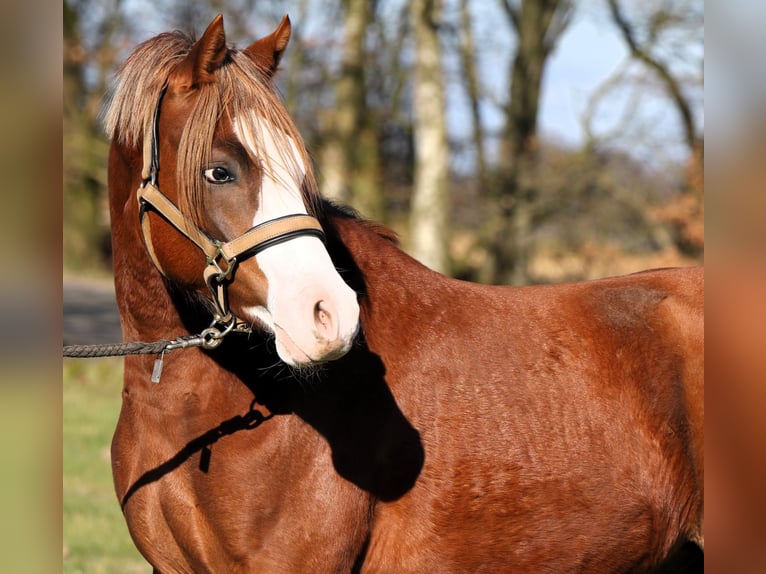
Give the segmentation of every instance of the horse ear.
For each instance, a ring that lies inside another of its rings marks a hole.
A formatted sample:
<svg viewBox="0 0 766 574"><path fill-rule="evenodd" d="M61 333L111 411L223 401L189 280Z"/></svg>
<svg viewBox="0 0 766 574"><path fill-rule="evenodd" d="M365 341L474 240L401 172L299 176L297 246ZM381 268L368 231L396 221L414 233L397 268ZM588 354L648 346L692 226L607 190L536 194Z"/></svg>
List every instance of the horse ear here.
<svg viewBox="0 0 766 574"><path fill-rule="evenodd" d="M195 43L186 58L179 65L174 75L180 87L193 88L201 84L214 82L214 73L223 63L228 53L223 23L223 16L219 13L207 28L200 39Z"/></svg>
<svg viewBox="0 0 766 574"><path fill-rule="evenodd" d="M276 71L284 51L289 41L291 33L291 23L288 15L285 14L276 30L271 34L256 41L243 51L258 65L263 69L268 76L272 76Z"/></svg>

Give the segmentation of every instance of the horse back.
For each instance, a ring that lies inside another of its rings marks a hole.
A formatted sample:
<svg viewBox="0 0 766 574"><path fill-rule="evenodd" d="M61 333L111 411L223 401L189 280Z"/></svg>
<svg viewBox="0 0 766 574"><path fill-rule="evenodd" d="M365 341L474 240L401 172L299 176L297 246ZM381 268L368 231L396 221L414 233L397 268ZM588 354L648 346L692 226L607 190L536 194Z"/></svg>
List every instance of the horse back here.
<svg viewBox="0 0 766 574"><path fill-rule="evenodd" d="M671 365L672 387L681 400L684 424L689 436L689 445L700 486L703 478L704 445L704 267L651 270L615 279L615 288L598 291L603 299L602 308L605 323L614 328L609 336L615 338L627 336L653 340L652 346L661 351L660 359ZM636 353L637 369L645 369L645 356Z"/></svg>

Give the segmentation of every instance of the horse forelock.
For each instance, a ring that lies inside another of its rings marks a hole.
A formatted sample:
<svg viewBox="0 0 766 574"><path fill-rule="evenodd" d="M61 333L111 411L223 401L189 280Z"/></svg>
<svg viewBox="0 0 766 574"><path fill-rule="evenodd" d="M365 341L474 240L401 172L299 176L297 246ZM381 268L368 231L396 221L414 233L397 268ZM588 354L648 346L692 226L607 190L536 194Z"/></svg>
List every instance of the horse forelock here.
<svg viewBox="0 0 766 574"><path fill-rule="evenodd" d="M229 118L237 129L237 133L254 162L258 162L265 175L280 181L285 187L300 190L309 212L315 213L319 205L319 193L312 167L312 163L301 135L283 104L272 81L264 77L260 67L245 54L234 51L232 55L232 65L221 69L225 84L231 84L231 100L228 108ZM247 78L254 81L242 82L240 78Z"/></svg>
<svg viewBox="0 0 766 574"><path fill-rule="evenodd" d="M143 144L145 130L150 128L156 106L163 88L171 72L188 53L193 45L193 38L181 32L173 32L160 34L140 44L126 60L119 69L111 92L108 96L103 113L103 123L107 136L128 147L137 148Z"/></svg>
<svg viewBox="0 0 766 574"><path fill-rule="evenodd" d="M300 190L309 213L317 213L319 206L319 194L310 159L302 138L281 100L272 81L264 75L262 69L244 53L231 48L226 62L215 72L216 82L196 86L197 95L185 120L178 149L178 163L176 170L179 208L198 225L203 224L204 202L202 172L209 163L216 125L225 118L247 135L247 141L241 143L261 168L272 173L288 174L293 181L284 184ZM191 37L179 32L161 34L139 45L119 70L116 86L104 113L104 128L110 137L129 147L143 147L144 135L151 128L154 115L162 90L176 66L187 56L195 42ZM275 163L282 166L282 170L272 169Z"/></svg>

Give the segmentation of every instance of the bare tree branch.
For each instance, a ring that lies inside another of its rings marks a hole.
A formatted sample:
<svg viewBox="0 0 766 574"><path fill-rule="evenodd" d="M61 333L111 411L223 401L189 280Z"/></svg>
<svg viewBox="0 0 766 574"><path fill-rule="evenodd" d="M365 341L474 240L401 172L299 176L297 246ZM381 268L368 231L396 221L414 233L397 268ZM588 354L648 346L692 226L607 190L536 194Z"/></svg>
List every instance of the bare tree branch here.
<svg viewBox="0 0 766 574"><path fill-rule="evenodd" d="M487 177L486 156L484 142L485 136L481 120L480 107L480 89L477 74L477 68L475 58L475 49L472 30L472 22L468 0L460 0L460 15L461 23L460 52L462 72L465 78L465 86L469 102L473 126L472 131L473 144L476 149L477 167L477 174L479 185L483 187Z"/></svg>
<svg viewBox="0 0 766 574"><path fill-rule="evenodd" d="M638 41L634 26L630 22L621 7L618 0L608 0L611 15L631 53L632 57L642 62L658 76L665 86L679 113L682 123L685 141L689 149L693 152L699 144L699 139L695 119L689 102L683 93L679 82L672 74L667 66L657 58L653 58L648 45L643 45ZM649 38L656 37L658 21L653 21L653 29Z"/></svg>
<svg viewBox="0 0 766 574"><path fill-rule="evenodd" d="M575 13L573 1L567 0L561 0L558 2L553 2L548 5L549 19L546 33L544 39L544 47L546 51L546 55L550 55L563 34L570 24Z"/></svg>
<svg viewBox="0 0 766 574"><path fill-rule="evenodd" d="M513 28L518 32L520 28L520 6L515 2L511 0L502 0L501 5L504 8Z"/></svg>

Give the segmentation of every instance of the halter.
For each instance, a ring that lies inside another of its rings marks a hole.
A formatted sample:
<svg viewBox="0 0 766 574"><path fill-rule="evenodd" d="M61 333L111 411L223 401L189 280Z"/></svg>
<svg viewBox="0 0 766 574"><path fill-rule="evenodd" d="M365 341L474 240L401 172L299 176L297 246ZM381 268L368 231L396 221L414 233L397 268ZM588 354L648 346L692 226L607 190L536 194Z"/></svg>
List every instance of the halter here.
<svg viewBox="0 0 766 574"><path fill-rule="evenodd" d="M235 317L229 308L226 288L239 261L256 254L272 246L303 235L313 236L325 241L325 236L319 221L314 217L303 214L295 214L278 217L255 226L234 239L224 242L212 237L197 227L159 190L157 177L159 170L158 124L161 104L167 89L167 83L161 91L154 114L151 129L145 134L142 182L137 191L140 222L146 247L153 263L163 276L167 277L158 260L151 239L150 219L145 215L151 208L200 249L206 256L207 264L202 275L211 293L216 310L212 325L224 326L224 334L236 326L238 330L250 330Z"/></svg>

